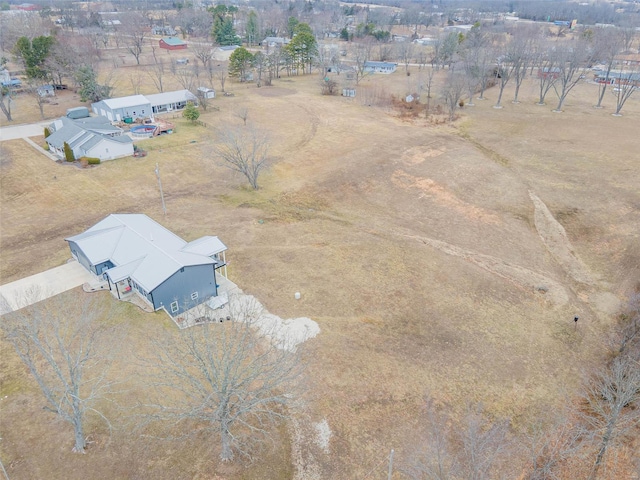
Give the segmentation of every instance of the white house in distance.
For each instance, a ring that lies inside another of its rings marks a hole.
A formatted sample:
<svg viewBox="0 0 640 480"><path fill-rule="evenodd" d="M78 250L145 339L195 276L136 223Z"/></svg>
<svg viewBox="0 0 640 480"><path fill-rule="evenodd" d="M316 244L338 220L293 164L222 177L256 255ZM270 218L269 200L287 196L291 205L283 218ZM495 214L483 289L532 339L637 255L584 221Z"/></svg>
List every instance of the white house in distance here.
<svg viewBox="0 0 640 480"><path fill-rule="evenodd" d="M394 73L397 68L397 63L386 62L372 61L366 61L364 64L364 71L368 73L382 73L387 74Z"/></svg>
<svg viewBox="0 0 640 480"><path fill-rule="evenodd" d="M92 110L95 114L104 116L113 121L123 121L148 118L153 116L154 113L160 113L183 109L189 101L197 105L197 97L188 90L177 90L179 91L166 92L148 95L135 95L124 97L106 99L92 104Z"/></svg>
<svg viewBox="0 0 640 480"><path fill-rule="evenodd" d="M133 155L133 140L128 136L123 134L123 130L112 125L107 117L98 116L78 119L73 119L66 117L62 117L54 121L49 127L52 133L45 139L51 152L61 159L65 159L64 145L65 141L73 151L75 158L88 157L98 158L102 161L110 160Z"/></svg>

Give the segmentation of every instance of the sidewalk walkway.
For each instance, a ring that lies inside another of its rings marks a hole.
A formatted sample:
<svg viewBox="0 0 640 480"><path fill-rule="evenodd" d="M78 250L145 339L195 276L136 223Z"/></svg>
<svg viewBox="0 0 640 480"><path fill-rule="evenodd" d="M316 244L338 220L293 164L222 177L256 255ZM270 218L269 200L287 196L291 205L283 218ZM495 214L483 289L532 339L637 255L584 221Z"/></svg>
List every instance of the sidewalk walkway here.
<svg viewBox="0 0 640 480"><path fill-rule="evenodd" d="M39 152L48 157L52 160L57 162L59 159L54 155L51 152L47 151L42 147L37 144L29 138L25 137L24 140Z"/></svg>

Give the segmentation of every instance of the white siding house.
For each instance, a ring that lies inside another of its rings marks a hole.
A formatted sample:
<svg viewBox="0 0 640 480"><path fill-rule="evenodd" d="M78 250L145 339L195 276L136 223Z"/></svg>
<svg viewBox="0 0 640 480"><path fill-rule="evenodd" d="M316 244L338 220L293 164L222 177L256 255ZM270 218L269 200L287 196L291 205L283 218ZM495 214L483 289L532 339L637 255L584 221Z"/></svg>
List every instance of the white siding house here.
<svg viewBox="0 0 640 480"><path fill-rule="evenodd" d="M382 73L387 74L394 73L397 68L397 63L386 62L370 61L366 61L364 64L364 71L370 73Z"/></svg>
<svg viewBox="0 0 640 480"><path fill-rule="evenodd" d="M50 151L61 159L65 159L64 144L67 143L73 151L75 158L88 157L98 158L102 161L133 155L133 142L131 138L123 134L123 130L117 127L112 126L106 117L94 117L76 120L65 117L61 117L48 127L53 133L46 138Z"/></svg>
<svg viewBox="0 0 640 480"><path fill-rule="evenodd" d="M177 91L167 92L156 94L146 96L150 104L153 113L157 113L170 112L176 110L181 110L185 108L188 102L191 102L197 105L197 97L188 90L181 90Z"/></svg>

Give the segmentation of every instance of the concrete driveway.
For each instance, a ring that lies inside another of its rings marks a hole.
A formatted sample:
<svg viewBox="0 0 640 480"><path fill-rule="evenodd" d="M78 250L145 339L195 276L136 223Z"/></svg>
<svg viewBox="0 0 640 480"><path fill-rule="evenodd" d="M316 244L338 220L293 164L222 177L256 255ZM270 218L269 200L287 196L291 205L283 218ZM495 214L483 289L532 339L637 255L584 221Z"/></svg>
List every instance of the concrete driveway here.
<svg viewBox="0 0 640 480"><path fill-rule="evenodd" d="M89 282L95 282L95 277L75 260L66 264L23 279L0 286L0 315L28 306Z"/></svg>
<svg viewBox="0 0 640 480"><path fill-rule="evenodd" d="M44 127L52 123L52 119L48 121L44 121L32 124L26 124L11 126L0 127L0 141L3 141L17 139L43 135Z"/></svg>

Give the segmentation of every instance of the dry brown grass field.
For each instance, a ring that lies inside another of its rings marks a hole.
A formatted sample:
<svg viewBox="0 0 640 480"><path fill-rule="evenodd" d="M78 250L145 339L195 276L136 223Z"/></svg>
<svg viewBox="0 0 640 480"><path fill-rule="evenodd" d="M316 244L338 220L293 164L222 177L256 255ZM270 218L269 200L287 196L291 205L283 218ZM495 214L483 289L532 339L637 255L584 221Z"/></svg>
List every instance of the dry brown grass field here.
<svg viewBox="0 0 640 480"><path fill-rule="evenodd" d="M95 443L84 456L71 454L71 430L43 411L36 387L6 343L2 343L1 456L11 478L188 478L205 479L294 478L294 463L307 474L295 478L366 478L387 478L384 458L393 447L400 466L415 446L426 394L456 417L471 403L481 402L490 418L509 418L517 435L571 398L589 367L602 359L605 337L620 303L640 279L640 178L637 148L640 96L632 97L619 118L612 117L612 99L602 111L593 109L597 86L581 83L569 97L563 113L552 113L553 103L537 107L534 83L525 85L520 104L510 104L507 90L501 111L492 108L497 92L492 89L473 107L465 107L453 125L402 119L387 107L370 106L356 99L320 96L317 76L283 78L270 87L228 84L235 96L214 99L218 111L202 112L207 128L177 120L177 133L138 143L150 153L144 158L124 158L87 169L53 163L20 140L2 143L0 283L12 281L64 263L69 256L64 237L78 233L112 212L144 212L186 239L216 234L228 245L229 277L282 318L308 316L320 324L321 333L306 344L308 392L305 401L306 441L291 455L292 436L283 428L263 457L248 468L219 464L214 441L158 442L116 430L109 441L104 428L95 425ZM218 129L242 122L233 112L247 106L250 124L270 132L272 163L256 192L247 188L243 179L218 164L209 153ZM154 332L175 328L164 314L144 314L127 305L118 307L121 321L129 325L130 349L143 351ZM404 73L364 78L359 89L404 96L419 73L415 68L409 78ZM326 419L333 433L327 454L314 445L312 423ZM163 217L154 171L160 164L168 214Z"/></svg>

